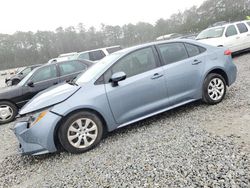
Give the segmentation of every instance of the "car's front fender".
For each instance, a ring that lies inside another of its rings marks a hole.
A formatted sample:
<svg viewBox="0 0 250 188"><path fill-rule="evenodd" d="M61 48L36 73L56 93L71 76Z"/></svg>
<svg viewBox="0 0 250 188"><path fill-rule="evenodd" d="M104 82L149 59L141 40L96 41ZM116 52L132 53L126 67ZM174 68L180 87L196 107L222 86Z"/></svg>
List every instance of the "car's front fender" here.
<svg viewBox="0 0 250 188"><path fill-rule="evenodd" d="M72 96L65 101L61 103L54 106L51 110L51 111L64 117L73 112L81 110L91 110L96 112L101 115L105 122L107 127L108 131L111 131L117 128L118 125L115 121L108 102L105 90L104 85L92 85L92 87L83 86L85 87L83 87L77 92Z"/></svg>

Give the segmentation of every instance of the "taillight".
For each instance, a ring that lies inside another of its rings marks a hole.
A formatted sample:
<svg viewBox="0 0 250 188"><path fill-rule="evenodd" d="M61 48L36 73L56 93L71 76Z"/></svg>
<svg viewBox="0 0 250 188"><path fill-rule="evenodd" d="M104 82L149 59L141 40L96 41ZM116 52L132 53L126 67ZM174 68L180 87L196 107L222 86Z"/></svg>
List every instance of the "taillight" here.
<svg viewBox="0 0 250 188"><path fill-rule="evenodd" d="M228 55L228 56L232 54L232 53L229 49L225 51L224 50L224 55Z"/></svg>

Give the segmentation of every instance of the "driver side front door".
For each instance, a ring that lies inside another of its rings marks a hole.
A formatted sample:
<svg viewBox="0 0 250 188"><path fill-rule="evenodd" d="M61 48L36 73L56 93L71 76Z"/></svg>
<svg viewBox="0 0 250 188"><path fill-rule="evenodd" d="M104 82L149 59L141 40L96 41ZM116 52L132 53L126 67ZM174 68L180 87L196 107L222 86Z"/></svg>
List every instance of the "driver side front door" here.
<svg viewBox="0 0 250 188"><path fill-rule="evenodd" d="M42 67L36 71L29 81L27 81L27 83L31 81L33 82L33 87L29 86L26 84L23 89L23 102L25 103L33 97L38 93L52 86L57 84L59 80L58 79L56 65L48 65L50 66Z"/></svg>
<svg viewBox="0 0 250 188"><path fill-rule="evenodd" d="M119 72L124 72L127 77L125 80L119 82L118 86L114 86L110 83L106 83L105 86L107 96L114 118L118 124L122 125L139 119L155 112L165 107L167 103L166 87L164 82L164 72L162 68L159 64L158 58L155 52L153 47L148 47L136 51L131 53L127 55L121 59L114 65L110 69L105 76L110 78L112 74Z"/></svg>

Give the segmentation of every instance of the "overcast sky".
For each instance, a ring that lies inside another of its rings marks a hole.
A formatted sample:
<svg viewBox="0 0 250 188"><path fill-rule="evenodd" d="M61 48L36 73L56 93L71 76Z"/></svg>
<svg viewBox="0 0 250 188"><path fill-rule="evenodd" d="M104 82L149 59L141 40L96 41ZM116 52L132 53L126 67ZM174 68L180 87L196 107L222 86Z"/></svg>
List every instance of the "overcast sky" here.
<svg viewBox="0 0 250 188"><path fill-rule="evenodd" d="M190 0L186 1L182 0L2 0L0 4L1 8L0 13L0 33L6 33L11 34L17 31L31 31L35 32L38 30L54 30L59 27L77 26L77 24L81 22L87 27L94 26L99 27L101 23L112 25L121 25L129 23L136 23L140 21L148 22L153 24L160 18L168 18L171 14L176 13L180 10L180 12L194 5L199 6L205 0Z"/></svg>

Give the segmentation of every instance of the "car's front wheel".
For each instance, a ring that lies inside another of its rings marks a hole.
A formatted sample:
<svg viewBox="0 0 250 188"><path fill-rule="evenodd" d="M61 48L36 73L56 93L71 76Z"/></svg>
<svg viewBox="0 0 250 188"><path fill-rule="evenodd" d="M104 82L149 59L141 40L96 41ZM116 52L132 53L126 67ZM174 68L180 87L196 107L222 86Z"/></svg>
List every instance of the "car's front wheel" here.
<svg viewBox="0 0 250 188"><path fill-rule="evenodd" d="M87 151L95 147L100 141L102 137L103 133L103 124L101 120L96 114L86 111L81 111L83 112L79 112L75 113L69 117L67 119L60 127L58 133L58 137L60 142L64 149L71 153L82 153Z"/></svg>
<svg viewBox="0 0 250 188"><path fill-rule="evenodd" d="M226 92L226 88L227 90L225 79L220 74L212 73L206 77L206 78L203 85L203 101L209 104L216 104L220 102L224 99Z"/></svg>
<svg viewBox="0 0 250 188"><path fill-rule="evenodd" d="M7 101L0 101L0 124L3 124L8 123L14 120L18 112L18 110L16 106L12 103Z"/></svg>

